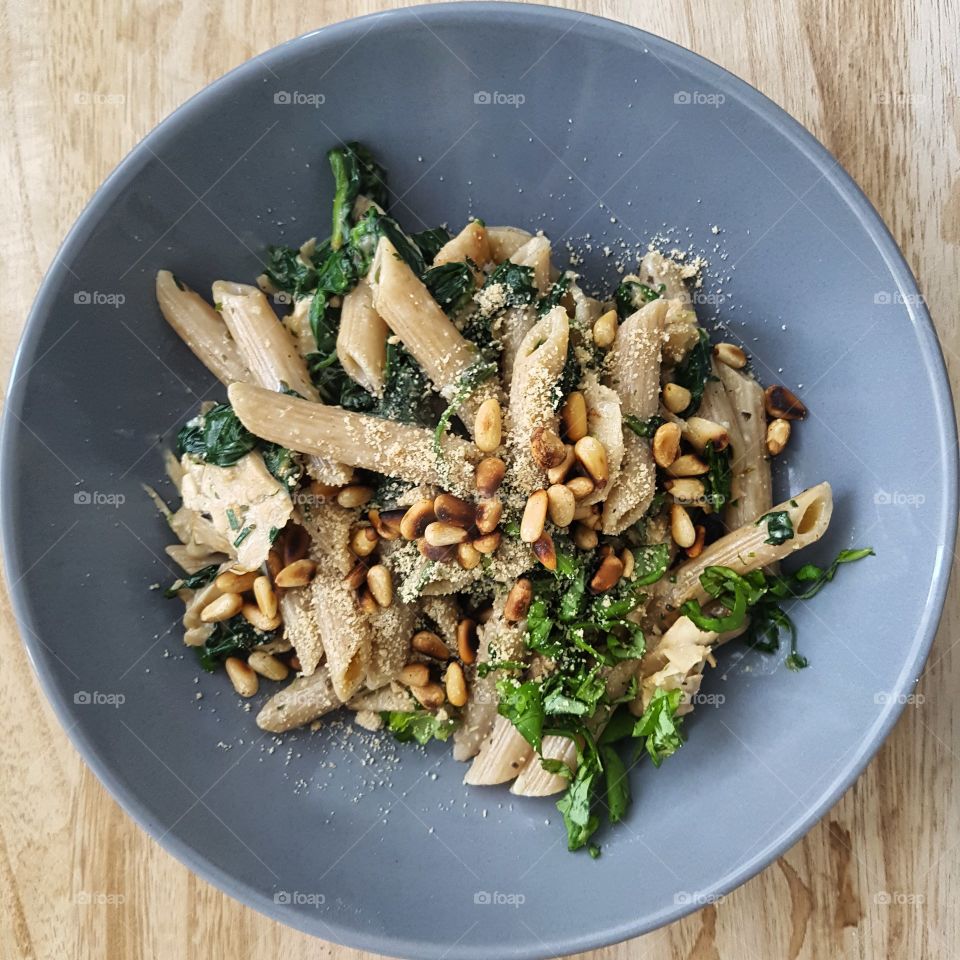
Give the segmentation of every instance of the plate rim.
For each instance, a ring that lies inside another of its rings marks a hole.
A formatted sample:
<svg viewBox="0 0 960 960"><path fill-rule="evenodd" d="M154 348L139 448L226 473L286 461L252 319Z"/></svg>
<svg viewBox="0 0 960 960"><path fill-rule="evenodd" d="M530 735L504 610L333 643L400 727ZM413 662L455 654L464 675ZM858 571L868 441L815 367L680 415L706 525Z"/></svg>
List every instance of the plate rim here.
<svg viewBox="0 0 960 960"><path fill-rule="evenodd" d="M374 30L380 22L468 19L489 14L558 23L572 31L581 21L596 30L658 50L719 87L735 91L738 100L780 134L813 163L852 212L880 254L904 298L934 395L934 418L943 455L944 503L936 528L942 537L923 611L887 709L866 732L850 760L788 826L758 852L700 892L706 897L720 897L749 880L805 835L850 788L882 746L905 707L908 687L919 679L939 624L949 583L958 518L958 441L952 393L942 347L916 280L882 216L831 152L787 111L733 72L678 44L628 24L573 9L494 0L428 4L380 11L323 26L274 46L204 86L165 117L125 155L85 205L52 258L24 324L8 380L0 436L0 485L8 489L19 481L13 451L29 371L39 359L35 356L44 316L49 316L52 298L66 270L65 259L87 241L109 196L126 185L150 159L152 148L177 135L185 120L222 92L242 84L261 63L285 59L291 49L308 46L320 37L331 43L362 29ZM56 691L42 640L33 626L26 589L19 584L25 571L14 547L20 520L14 513L10 497L0 502L0 532L7 588L19 632L36 679L64 731L84 761L127 815L166 851L206 881L253 910L323 940L332 933L342 945L387 955L460 960L489 955L489 948L392 938L332 919L311 925L303 914L286 911L166 831L133 791L116 778L108 761L97 752ZM594 949L650 932L701 908L701 902L679 905L560 941L497 946L499 956L523 960Z"/></svg>

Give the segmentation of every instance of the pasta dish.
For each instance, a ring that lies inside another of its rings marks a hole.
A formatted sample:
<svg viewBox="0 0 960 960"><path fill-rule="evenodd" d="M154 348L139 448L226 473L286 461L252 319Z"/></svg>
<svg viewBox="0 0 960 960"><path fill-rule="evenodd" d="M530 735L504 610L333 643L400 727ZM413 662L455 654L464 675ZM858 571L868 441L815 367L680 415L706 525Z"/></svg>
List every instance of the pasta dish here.
<svg viewBox="0 0 960 960"><path fill-rule="evenodd" d="M226 389L226 401L206 402L180 431L166 469L183 503L174 511L151 489L178 542L166 551L184 572L167 593L184 601L184 638L208 671L222 667L241 698L268 693L255 718L260 728L277 735L345 707L368 729L384 729L403 741L449 740L470 786L505 784L520 797L558 795L570 849L598 850L594 836L603 819L622 820L630 803L629 768L648 759L657 767L681 746L683 717L697 704L702 677L720 646L734 639L772 653L787 639L786 666L806 667L787 606L817 593L846 564L872 552L845 549L826 568L808 563L784 573L780 562L823 536L833 512L830 486L825 481L774 504L770 466L808 411L785 385L760 386L739 345L712 341L697 319L691 294L699 264L651 246L607 297L587 294L577 274L556 268L547 236L473 219L454 235L444 227L408 233L389 215L386 173L366 147L353 142L328 152L335 183L331 236L294 248L273 246L256 285L216 280L210 303L167 270L157 274L156 294L165 319Z"/></svg>

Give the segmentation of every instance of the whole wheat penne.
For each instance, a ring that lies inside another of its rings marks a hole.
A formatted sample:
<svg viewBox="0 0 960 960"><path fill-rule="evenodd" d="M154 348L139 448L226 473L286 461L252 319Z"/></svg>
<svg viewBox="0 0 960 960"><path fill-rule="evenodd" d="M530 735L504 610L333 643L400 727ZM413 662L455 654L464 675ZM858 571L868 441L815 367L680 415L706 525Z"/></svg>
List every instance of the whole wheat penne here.
<svg viewBox="0 0 960 960"><path fill-rule="evenodd" d="M335 691L327 667L321 667L309 677L298 677L268 700L256 717L257 724L261 729L273 733L281 733L309 723L339 707L342 703Z"/></svg>
<svg viewBox="0 0 960 960"><path fill-rule="evenodd" d="M531 747L509 720L497 714L490 735L484 742L465 775L463 782L469 785L493 785L513 780L522 770L534 755Z"/></svg>
<svg viewBox="0 0 960 960"><path fill-rule="evenodd" d="M477 267L482 267L491 261L491 253L486 228L480 221L474 220L466 225L463 230L444 245L436 254L433 261L434 266L452 262L472 261Z"/></svg>
<svg viewBox="0 0 960 960"><path fill-rule="evenodd" d="M515 253L533 236L527 231L516 227L506 226L488 226L486 229L491 259L494 263L499 264L507 260L513 260Z"/></svg>
<svg viewBox="0 0 960 960"><path fill-rule="evenodd" d="M386 342L389 329L373 307L373 293L367 278L362 278L352 290L344 296L336 345L337 355L346 373L354 380L370 392L378 396L383 392L386 358Z"/></svg>

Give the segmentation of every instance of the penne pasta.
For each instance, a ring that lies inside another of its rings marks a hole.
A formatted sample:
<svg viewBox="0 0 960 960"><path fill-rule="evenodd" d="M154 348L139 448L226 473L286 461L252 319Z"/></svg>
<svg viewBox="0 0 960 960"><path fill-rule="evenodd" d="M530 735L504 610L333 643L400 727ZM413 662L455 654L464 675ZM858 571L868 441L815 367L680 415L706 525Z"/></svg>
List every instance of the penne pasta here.
<svg viewBox="0 0 960 960"><path fill-rule="evenodd" d="M282 690L270 698L257 715L256 722L261 729L273 733L281 733L309 723L341 706L341 700L337 695L330 676L324 666L308 677L298 677Z"/></svg>
<svg viewBox="0 0 960 960"><path fill-rule="evenodd" d="M365 277L344 297L336 346L337 354L345 371L351 378L376 396L382 396L386 363L386 342L389 329L373 307L373 291Z"/></svg>
<svg viewBox="0 0 960 960"><path fill-rule="evenodd" d="M532 236L529 232L516 227L506 226L490 226L486 228L491 260L498 265L507 260L513 260L515 254Z"/></svg>
<svg viewBox="0 0 960 960"><path fill-rule="evenodd" d="M466 225L463 230L444 245L436 254L433 261L434 266L455 262L472 261L477 267L481 267L490 262L492 258L486 228L480 221L474 220Z"/></svg>

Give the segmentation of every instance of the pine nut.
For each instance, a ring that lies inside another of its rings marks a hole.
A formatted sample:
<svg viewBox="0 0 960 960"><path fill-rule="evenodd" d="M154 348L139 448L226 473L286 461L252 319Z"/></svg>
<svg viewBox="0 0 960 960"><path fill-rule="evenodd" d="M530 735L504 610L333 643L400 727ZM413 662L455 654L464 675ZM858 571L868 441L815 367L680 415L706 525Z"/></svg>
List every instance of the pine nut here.
<svg viewBox="0 0 960 960"><path fill-rule="evenodd" d="M450 658L450 653L446 646L436 633L424 630L416 633L413 637L411 643L412 648L417 652L435 659L445 661Z"/></svg>
<svg viewBox="0 0 960 960"><path fill-rule="evenodd" d="M400 524L406 511L402 509L396 509L385 511L379 511L372 508L368 513L368 518L381 539L392 541L398 539L401 535Z"/></svg>
<svg viewBox="0 0 960 960"><path fill-rule="evenodd" d="M398 677L399 681L403 684L410 687L418 687L426 685L430 680L429 668L426 664L418 663L409 663L402 668Z"/></svg>
<svg viewBox="0 0 960 960"><path fill-rule="evenodd" d="M713 351L714 356L717 360L734 369L741 369L745 367L747 363L747 358L745 353L739 346L729 343L719 343L714 346Z"/></svg>
<svg viewBox="0 0 960 960"><path fill-rule="evenodd" d="M679 454L681 434L680 428L676 423L668 422L661 425L655 432L652 443L652 452L654 460L659 467L667 469L676 459Z"/></svg>
<svg viewBox="0 0 960 960"><path fill-rule="evenodd" d="M680 414L688 408L691 402L692 398L690 391L686 388L674 383L668 383L663 387L662 394L663 405L671 412L675 414Z"/></svg>
<svg viewBox="0 0 960 960"><path fill-rule="evenodd" d="M590 477L575 477L567 481L565 485L571 492L576 500L580 500L594 492L596 486Z"/></svg>
<svg viewBox="0 0 960 960"><path fill-rule="evenodd" d="M435 546L452 546L467 540L467 532L464 528L440 521L435 521L427 526L424 536L428 544Z"/></svg>
<svg viewBox="0 0 960 960"><path fill-rule="evenodd" d="M357 508L362 506L368 502L373 496L373 490L371 487L362 485L350 485L340 490L336 498L338 505L344 508Z"/></svg>
<svg viewBox="0 0 960 960"><path fill-rule="evenodd" d="M447 668L444 679L447 699L453 707L463 707L467 702L468 697L466 683L462 668L458 662L451 662Z"/></svg>
<svg viewBox="0 0 960 960"><path fill-rule="evenodd" d="M368 586L364 585L358 593L358 602L361 609L368 617L374 617L379 614L380 608L377 602L370 591Z"/></svg>
<svg viewBox="0 0 960 960"><path fill-rule="evenodd" d="M541 535L532 545L532 549L536 557L545 568L551 571L557 570L557 557L555 547L552 538L545 530Z"/></svg>
<svg viewBox="0 0 960 960"><path fill-rule="evenodd" d="M504 609L504 617L509 622L517 622L526 616L532 601L533 590L531 580L524 578L517 580L507 596Z"/></svg>
<svg viewBox="0 0 960 960"><path fill-rule="evenodd" d="M531 494L526 503L520 525L520 537L523 542L532 543L538 539L543 531L548 509L548 496L545 490L539 490Z"/></svg>
<svg viewBox="0 0 960 960"><path fill-rule="evenodd" d="M311 543L310 535L302 525L294 523L290 523L284 528L281 539L281 552L284 568L292 563L308 556Z"/></svg>
<svg viewBox="0 0 960 960"><path fill-rule="evenodd" d="M458 624L456 633L458 654L462 662L466 664L473 664L476 660L478 643L476 623L471 618L463 618Z"/></svg>
<svg viewBox="0 0 960 960"><path fill-rule="evenodd" d="M481 452L489 453L497 449L501 443L502 433L502 418L500 404L496 398L488 398L480 404L475 417L474 430L474 441Z"/></svg>
<svg viewBox="0 0 960 960"><path fill-rule="evenodd" d="M675 503L670 506L670 513L671 535L674 540L680 547L685 548L692 546L696 538L696 532L688 512L683 506Z"/></svg>
<svg viewBox="0 0 960 960"><path fill-rule="evenodd" d="M619 581L623 572L623 563L616 555L610 554L603 559L590 583L591 590L597 593L605 592L615 586Z"/></svg>
<svg viewBox="0 0 960 960"><path fill-rule="evenodd" d="M401 535L408 540L416 540L423 536L428 525L436 520L433 499L421 499L416 502L407 510L402 519L400 525Z"/></svg>
<svg viewBox="0 0 960 960"><path fill-rule="evenodd" d="M600 441L593 437L587 436L577 441L575 445L575 454L578 460L593 480L597 487L603 487L609 478L607 454L605 449Z"/></svg>
<svg viewBox="0 0 960 960"><path fill-rule="evenodd" d="M360 559L353 567L343 580L350 589L359 589L365 581L368 567L364 561Z"/></svg>
<svg viewBox="0 0 960 960"><path fill-rule="evenodd" d="M685 549L687 557L692 559L698 557L702 552L704 548L706 530L703 525L696 525L696 536L693 545Z"/></svg>
<svg viewBox="0 0 960 960"><path fill-rule="evenodd" d="M670 476L679 478L697 476L703 475L709 472L709 468L698 456L691 454L686 454L677 458L670 466L667 471Z"/></svg>
<svg viewBox="0 0 960 960"><path fill-rule="evenodd" d="M370 555L376 548L379 541L379 537L376 530L372 527L365 526L356 528L352 531L350 542L350 548L355 555L359 557L365 557Z"/></svg>
<svg viewBox="0 0 960 960"><path fill-rule="evenodd" d="M492 497L499 487L504 477L506 468L504 461L496 457L488 457L481 460L475 469L475 481L478 492L485 497Z"/></svg>
<svg viewBox="0 0 960 960"><path fill-rule="evenodd" d="M293 653L293 655L289 657L288 664L291 670L298 672L302 670L302 665L297 655Z"/></svg>
<svg viewBox="0 0 960 960"><path fill-rule="evenodd" d="M248 655L248 665L258 674L268 679L279 682L285 680L289 674L289 667L276 657L264 651L255 650Z"/></svg>
<svg viewBox="0 0 960 960"><path fill-rule="evenodd" d="M238 573L231 571L225 571L217 576L214 582L218 590L222 593L243 593L252 589L254 582L259 574L257 570L246 573Z"/></svg>
<svg viewBox="0 0 960 960"><path fill-rule="evenodd" d="M237 694L245 698L249 698L257 694L259 683L256 673L242 659L235 657L228 657L224 662L225 670Z"/></svg>
<svg viewBox="0 0 960 960"><path fill-rule="evenodd" d="M577 523L573 532L573 539L575 544L579 549L587 551L595 549L598 543L598 536L595 530L588 526L582 523Z"/></svg>
<svg viewBox="0 0 960 960"><path fill-rule="evenodd" d="M475 526L480 533L485 535L494 531L499 523L502 515L502 503L499 499L483 500L478 506L476 510Z"/></svg>
<svg viewBox="0 0 960 960"><path fill-rule="evenodd" d="M549 514L552 523L559 527L567 527L573 520L576 507L576 500L571 490L566 486L559 484L554 484L548 488L547 493L549 504Z"/></svg>
<svg viewBox="0 0 960 960"><path fill-rule="evenodd" d="M270 617L265 616L257 605L253 603L244 603L241 609L241 613L246 620L259 631L266 633L274 631L281 625L282 621L281 617L277 615Z"/></svg>
<svg viewBox="0 0 960 960"><path fill-rule="evenodd" d="M434 511L438 520L447 523L467 529L474 524L476 512L475 505L453 495L445 493L437 496L434 501Z"/></svg>
<svg viewBox="0 0 960 960"><path fill-rule="evenodd" d="M575 459L574 449L572 444L565 444L565 454L564 461L556 467L550 468L547 472L547 477L551 484L563 483L574 463Z"/></svg>
<svg viewBox="0 0 960 960"><path fill-rule="evenodd" d="M445 695L443 687L436 683L430 682L425 685L410 688L412 694L423 707L428 710L436 710L440 708L445 701Z"/></svg>
<svg viewBox="0 0 960 960"><path fill-rule="evenodd" d="M564 461L566 454L565 446L562 441L552 429L541 426L535 430L530 443L532 456L537 465L544 471L560 465Z"/></svg>
<svg viewBox="0 0 960 960"><path fill-rule="evenodd" d="M370 568L367 574L367 585L372 595L381 608L389 607L393 601L394 593L392 576L388 568L380 563Z"/></svg>
<svg viewBox="0 0 960 960"><path fill-rule="evenodd" d="M581 391L573 391L567 396L562 408L561 414L566 438L573 443L587 435L588 429L587 407L584 395Z"/></svg>
<svg viewBox="0 0 960 960"><path fill-rule="evenodd" d="M326 484L318 480L312 479L309 485L309 492L315 499L315 503L322 503L336 496L341 487L337 485Z"/></svg>
<svg viewBox="0 0 960 960"><path fill-rule="evenodd" d="M472 546L480 553L486 555L491 555L499 548L502 536L499 530L476 538L472 542Z"/></svg>
<svg viewBox="0 0 960 960"><path fill-rule="evenodd" d="M286 566L276 575L275 582L278 587L287 588L292 588L305 586L313 579L318 565L314 561L307 559L300 559Z"/></svg>
<svg viewBox="0 0 960 960"><path fill-rule="evenodd" d="M766 446L768 451L771 456L777 456L783 451L789 440L792 429L790 421L785 419L777 418L769 423L766 434Z"/></svg>
<svg viewBox="0 0 960 960"><path fill-rule="evenodd" d="M200 614L201 621L207 623L213 623L227 620L239 613L243 605L242 597L235 593L228 593L221 596L204 607Z"/></svg>
<svg viewBox="0 0 960 960"><path fill-rule="evenodd" d="M574 513L574 520L581 522L592 518L595 514L597 510L597 505L591 504L577 504Z"/></svg>
<svg viewBox="0 0 960 960"><path fill-rule="evenodd" d="M606 349L612 345L616 337L618 326L617 314L615 310L610 310L597 319L593 326L593 335L594 343L599 347Z"/></svg>
<svg viewBox="0 0 960 960"><path fill-rule="evenodd" d="M266 560L266 564L269 575L274 578L284 566L281 556L276 548L271 548L268 552Z"/></svg>
<svg viewBox="0 0 960 960"><path fill-rule="evenodd" d="M460 543L457 548L457 559L460 566L466 570L471 570L480 564L483 555L470 543Z"/></svg>
<svg viewBox="0 0 960 960"><path fill-rule="evenodd" d="M608 543L600 547L598 552L600 557L603 558L612 555L614 552L612 545Z"/></svg>
<svg viewBox="0 0 960 960"><path fill-rule="evenodd" d="M668 493L677 501L683 503L696 504L702 502L705 496L705 487L702 481L691 478L667 480L664 485Z"/></svg>
<svg viewBox="0 0 960 960"><path fill-rule="evenodd" d="M478 612L477 617L478 622L482 624L489 622L493 615L493 610L492 606L487 606Z"/></svg>
<svg viewBox="0 0 960 960"><path fill-rule="evenodd" d="M278 599L268 576L262 575L256 578L253 584L253 591L256 602L262 614L269 619L277 616L278 604Z"/></svg>
<svg viewBox="0 0 960 960"><path fill-rule="evenodd" d="M777 419L793 420L806 418L807 408L789 389L781 385L770 385L764 392L765 408L769 417Z"/></svg>
<svg viewBox="0 0 960 960"><path fill-rule="evenodd" d="M699 417L694 416L687 419L683 432L684 437L694 448L703 453L708 443L716 453L727 448L730 440L728 432L721 424Z"/></svg>
<svg viewBox="0 0 960 960"><path fill-rule="evenodd" d="M632 579L633 574L635 567L635 558L633 552L628 548L624 548L620 555L620 558L623 565L623 570L622 577L625 579Z"/></svg>
<svg viewBox="0 0 960 960"><path fill-rule="evenodd" d="M437 546L429 543L425 538L421 538L416 544L421 555L434 562L444 563L456 560L458 547L457 545L453 545Z"/></svg>

